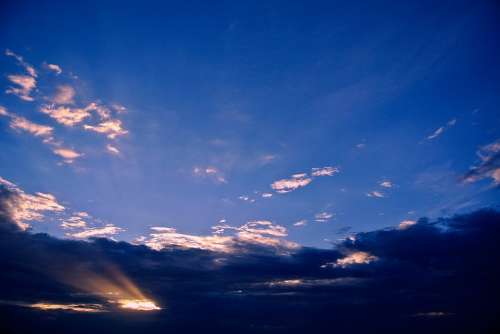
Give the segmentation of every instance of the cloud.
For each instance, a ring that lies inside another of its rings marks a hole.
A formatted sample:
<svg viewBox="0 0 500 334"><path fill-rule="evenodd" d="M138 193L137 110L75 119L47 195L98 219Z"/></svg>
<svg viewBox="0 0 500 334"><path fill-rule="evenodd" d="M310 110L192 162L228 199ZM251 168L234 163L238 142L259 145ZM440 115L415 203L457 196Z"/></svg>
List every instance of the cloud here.
<svg viewBox="0 0 500 334"><path fill-rule="evenodd" d="M8 75L7 79L19 87L9 87L6 91L7 94L12 94L17 96L25 101L34 101L34 99L31 95L32 90L36 88L36 81L37 75L36 71L33 66L24 61L23 57L22 57L7 49L5 53L7 56L11 56L17 60L18 64L24 68L28 75Z"/></svg>
<svg viewBox="0 0 500 334"><path fill-rule="evenodd" d="M41 221L45 218L44 213L49 212L61 212L65 210L65 207L59 203L54 195L47 193L38 192L34 194L26 194L23 190L13 183L1 177L0 178L0 217L8 216L10 220L22 230L26 230L30 226L27 222L36 221Z"/></svg>
<svg viewBox="0 0 500 334"><path fill-rule="evenodd" d="M119 149L112 145L111 144L107 144L106 146L106 150L111 154L115 155L119 155L120 153Z"/></svg>
<svg viewBox="0 0 500 334"><path fill-rule="evenodd" d="M125 230L112 224L107 224L103 227L88 227L84 230L79 232L71 233L66 233L67 236L79 239L92 238L98 237L102 238L103 237L107 237L115 235Z"/></svg>
<svg viewBox="0 0 500 334"><path fill-rule="evenodd" d="M16 59L19 65L22 66L31 77L36 78L37 76L37 74L35 68L31 65L29 63L25 62L22 56L18 55L11 51L12 50L7 49L5 52L5 55L10 56Z"/></svg>
<svg viewBox="0 0 500 334"><path fill-rule="evenodd" d="M197 166L193 168L193 175L197 177L204 178L208 178L216 182L217 183L227 183L227 181L225 178L223 173L218 169L212 166L202 167Z"/></svg>
<svg viewBox="0 0 500 334"><path fill-rule="evenodd" d="M17 116L13 116L9 125L12 129L25 131L35 136L40 137L46 138L48 141L52 136L53 132L53 128L49 126L42 125L34 123L30 121L25 118Z"/></svg>
<svg viewBox="0 0 500 334"><path fill-rule="evenodd" d="M34 77L25 75L8 75L7 77L10 81L19 87L9 87L6 91L7 94L12 94L17 96L25 101L34 101L34 98L30 95L32 91L36 86L36 80Z"/></svg>
<svg viewBox="0 0 500 334"><path fill-rule="evenodd" d="M82 219L85 218L79 215L75 215L65 219L62 219L62 223L59 225L64 229L87 228L87 222Z"/></svg>
<svg viewBox="0 0 500 334"><path fill-rule="evenodd" d="M48 69L53 72L57 75L61 74L62 72L62 70L60 66L56 64L45 64L47 68Z"/></svg>
<svg viewBox="0 0 500 334"><path fill-rule="evenodd" d="M0 265L4 274L0 276L0 292L3 300L15 300L19 303L2 303L3 327L7 333L55 332L88 333L90 327L124 333L143 331L150 333L164 333L166 329L176 332L197 333L201 331L241 333L265 332L296 333L329 331L333 325L338 332L360 333L373 332L388 333L489 332L498 325L496 290L500 271L495 264L500 260L500 254L496 246L500 241L500 213L489 209L464 215L430 221L422 218L410 229L385 229L361 233L336 245L334 249L297 248L285 254L264 251L251 244L240 244L237 252L218 252L197 248L168 248L157 251L145 246L103 239L83 240L62 240L47 235L7 230L0 227ZM106 301L114 295L116 285L124 281L123 286L135 282L164 307L154 315L125 312L117 305ZM43 310L44 315L20 304L77 305L101 304L108 313L62 314L65 310ZM117 268L123 274L115 275Z"/></svg>
<svg viewBox="0 0 500 334"><path fill-rule="evenodd" d="M95 126L85 124L84 126L83 126L85 130L93 131L99 133L104 134L111 139L115 139L116 137L125 135L129 132L127 130L123 129L121 120L116 119L112 119L107 121L102 122Z"/></svg>
<svg viewBox="0 0 500 334"><path fill-rule="evenodd" d="M370 197L379 198L383 198L385 197L383 193L379 191L371 191L367 193L366 196Z"/></svg>
<svg viewBox="0 0 500 334"><path fill-rule="evenodd" d="M307 220L301 220L296 222L292 225L298 227L307 225Z"/></svg>
<svg viewBox="0 0 500 334"><path fill-rule="evenodd" d="M432 140L444 133L444 131L450 128L456 124L456 119L452 119L444 126L442 126L435 130L432 134L427 137L427 140Z"/></svg>
<svg viewBox="0 0 500 334"><path fill-rule="evenodd" d="M331 219L334 215L333 213L327 212L321 212L316 214L315 215L315 221L318 222L326 222Z"/></svg>
<svg viewBox="0 0 500 334"><path fill-rule="evenodd" d="M273 196L273 194L271 193L263 193L262 192L261 197L265 198L269 198Z"/></svg>
<svg viewBox="0 0 500 334"><path fill-rule="evenodd" d="M379 183L380 186L386 188L391 188L395 185L390 181L388 180L384 180Z"/></svg>
<svg viewBox="0 0 500 334"><path fill-rule="evenodd" d="M500 140L496 140L496 141L482 147L477 151L477 155L478 155L480 159L480 163L469 170L466 174L462 176L462 181L466 183L472 183L487 178L492 178L495 185L500 184Z"/></svg>
<svg viewBox="0 0 500 334"><path fill-rule="evenodd" d="M152 227L153 233L151 233L149 238L144 241L145 245L157 250L174 247L202 249L218 252L231 253L241 250L241 245L248 244L275 248L278 251L285 251L298 248L298 244L282 239L287 236L287 229L281 225L276 225L269 221L251 221L239 227L234 227L224 223L212 227L213 235L201 236L178 233L175 228L167 227ZM228 236L224 235L228 230L234 234Z"/></svg>
<svg viewBox="0 0 500 334"><path fill-rule="evenodd" d="M308 177L306 173L294 174L290 179L283 179L276 181L271 184L271 188L278 193L282 194L290 192L295 190L299 188L307 186L308 184L312 182L312 178Z"/></svg>
<svg viewBox="0 0 500 334"><path fill-rule="evenodd" d="M311 175L316 177L321 176L333 176L334 174L339 172L339 170L337 167L333 167L327 166L329 167L316 168L312 168L312 172Z"/></svg>
<svg viewBox="0 0 500 334"><path fill-rule="evenodd" d="M74 102L75 92L74 88L69 85L61 85L57 87L57 91L55 95L53 96L52 101L53 103L61 105L73 104Z"/></svg>
<svg viewBox="0 0 500 334"><path fill-rule="evenodd" d="M87 118L91 116L91 114L88 107L84 108L73 108L65 106L43 105L40 109L41 112L48 115L59 123L67 126L72 127L82 122Z"/></svg>
<svg viewBox="0 0 500 334"><path fill-rule="evenodd" d="M79 158L79 157L83 156L83 154L68 148L54 148L53 153L63 158L65 163L73 163L75 159Z"/></svg>
<svg viewBox="0 0 500 334"><path fill-rule="evenodd" d="M398 226L399 229L403 230L409 228L417 223L416 221L412 220L403 220Z"/></svg>

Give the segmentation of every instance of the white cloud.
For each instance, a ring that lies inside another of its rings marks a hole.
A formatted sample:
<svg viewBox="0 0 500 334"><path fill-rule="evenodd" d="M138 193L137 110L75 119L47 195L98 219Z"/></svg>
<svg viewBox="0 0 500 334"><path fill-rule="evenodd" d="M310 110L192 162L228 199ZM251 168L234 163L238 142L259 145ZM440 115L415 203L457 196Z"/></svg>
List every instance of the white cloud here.
<svg viewBox="0 0 500 334"><path fill-rule="evenodd" d="M273 194L271 193L262 193L261 197L262 196L264 198L269 198L273 196Z"/></svg>
<svg viewBox="0 0 500 334"><path fill-rule="evenodd" d="M368 197L381 198L385 197L383 193L379 191L371 191L366 194Z"/></svg>
<svg viewBox="0 0 500 334"><path fill-rule="evenodd" d="M85 124L84 126L83 126L85 130L93 131L98 133L105 134L109 139L114 139L118 136L126 135L128 132L127 130L123 129L121 120L116 119L113 119L102 122L95 126Z"/></svg>
<svg viewBox="0 0 500 334"><path fill-rule="evenodd" d="M326 263L328 264L322 266L322 268L329 267L327 266L340 267L344 268L351 265L362 264L368 264L370 263L378 260L378 257L377 257L366 252L361 251L358 251L351 253L343 258L339 259L334 263Z"/></svg>
<svg viewBox="0 0 500 334"><path fill-rule="evenodd" d="M119 149L114 146L110 144L107 144L106 147L107 151L112 154L115 155L119 155L120 153Z"/></svg>
<svg viewBox="0 0 500 334"><path fill-rule="evenodd" d="M58 75L62 73L62 70L60 66L56 64L46 64L46 66L49 70L53 71L56 75Z"/></svg>
<svg viewBox="0 0 500 334"><path fill-rule="evenodd" d="M83 154L77 152L71 149L67 148L54 148L53 153L63 158L65 163L70 163L74 162L74 160L82 156Z"/></svg>
<svg viewBox="0 0 500 334"><path fill-rule="evenodd" d="M311 181L312 183L312 178L307 177L307 173L301 173L299 174L295 174L289 179L282 179L275 182L271 184L271 188L277 192L282 194L290 192L299 188L307 186Z"/></svg>
<svg viewBox="0 0 500 334"><path fill-rule="evenodd" d="M20 87L9 87L6 91L7 94L12 94L17 96L25 101L33 101L34 99L31 95L30 97L31 92L36 86L36 80L34 77L25 75L8 75L7 77L11 82L15 84Z"/></svg>
<svg viewBox="0 0 500 334"><path fill-rule="evenodd" d="M97 227L87 228L83 231L74 233L68 233L65 235L75 238L82 239L94 237L106 237L118 234L119 232L123 231L123 229L112 224L107 224L103 227Z"/></svg>
<svg viewBox="0 0 500 334"><path fill-rule="evenodd" d="M316 214L315 215L315 221L318 222L326 222L331 219L334 215L333 213L327 212L321 212Z"/></svg>
<svg viewBox="0 0 500 334"><path fill-rule="evenodd" d="M62 223L59 225L64 229L87 228L87 223L79 216L71 216L71 217L64 219L62 219Z"/></svg>
<svg viewBox="0 0 500 334"><path fill-rule="evenodd" d="M391 188L395 185L390 181L388 180L384 180L379 183L380 186L386 188Z"/></svg>
<svg viewBox="0 0 500 334"><path fill-rule="evenodd" d="M74 88L69 85L61 85L57 87L57 91L52 100L53 103L61 105L73 104L74 102L75 92Z"/></svg>
<svg viewBox="0 0 500 334"><path fill-rule="evenodd" d="M208 178L216 182L217 183L227 183L227 181L224 176L222 172L218 169L214 167L210 166L206 167L199 167L197 166L193 168L193 175L197 177L204 178Z"/></svg>
<svg viewBox="0 0 500 334"><path fill-rule="evenodd" d="M402 230L407 229L412 226L416 224L417 222L413 220L405 220L399 223L401 224L398 225L398 229Z"/></svg>
<svg viewBox="0 0 500 334"><path fill-rule="evenodd" d="M65 210L65 207L58 202L54 195L51 194L38 192L33 195L25 193L25 192L13 183L0 177L0 184L7 188L11 193L12 195L6 199L4 204L11 219L23 230L27 229L30 226L26 222L38 220L43 221L45 212L60 212Z"/></svg>
<svg viewBox="0 0 500 334"><path fill-rule="evenodd" d="M456 124L456 119L452 119L444 126L442 126L435 130L432 134L427 137L427 140L432 140L436 138L441 135L444 131L453 126Z"/></svg>
<svg viewBox="0 0 500 334"><path fill-rule="evenodd" d="M87 118L91 116L90 111L86 108L73 108L65 106L60 106L56 107L55 105L43 105L40 109L41 112L48 115L59 123L67 126L71 127L82 122Z"/></svg>
<svg viewBox="0 0 500 334"><path fill-rule="evenodd" d="M307 225L307 220L301 220L296 222L292 225L298 227Z"/></svg>
<svg viewBox="0 0 500 334"><path fill-rule="evenodd" d="M316 177L321 176L333 176L334 174L339 172L339 170L337 167L333 167L329 166L328 167L316 168L312 168L312 172L311 175Z"/></svg>
<svg viewBox="0 0 500 334"><path fill-rule="evenodd" d="M13 116L9 125L12 129L25 131L33 135L38 137L42 137L47 139L52 138L53 128L49 126L42 125L34 123L22 117Z"/></svg>

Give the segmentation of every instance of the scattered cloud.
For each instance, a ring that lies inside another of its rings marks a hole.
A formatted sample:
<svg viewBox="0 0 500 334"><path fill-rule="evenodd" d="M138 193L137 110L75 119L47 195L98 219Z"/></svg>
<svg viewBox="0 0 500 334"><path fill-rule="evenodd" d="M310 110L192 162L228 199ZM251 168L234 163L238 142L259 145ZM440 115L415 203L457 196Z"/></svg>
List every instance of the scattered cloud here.
<svg viewBox="0 0 500 334"><path fill-rule="evenodd" d="M222 172L218 169L214 167L210 166L206 167L198 167L198 166L193 168L193 175L197 177L204 178L208 178L216 182L217 183L227 183L227 181L224 176Z"/></svg>
<svg viewBox="0 0 500 334"><path fill-rule="evenodd" d="M487 178L493 179L494 185L500 185L500 139L494 142L484 146L480 148L477 153L480 159L480 163L473 167L462 177L462 181L466 183L471 183Z"/></svg>
<svg viewBox="0 0 500 334"><path fill-rule="evenodd" d="M329 212L322 212L315 214L315 216L314 217L316 222L326 222L333 218L334 214Z"/></svg>
<svg viewBox="0 0 500 334"><path fill-rule="evenodd" d="M53 103L61 105L74 104L74 98L76 93L73 87L69 85L61 85L57 87L57 91L55 95L53 96L52 101Z"/></svg>
<svg viewBox="0 0 500 334"><path fill-rule="evenodd" d="M385 197L383 193L379 191L371 191L367 193L366 196L371 197L377 198L381 198Z"/></svg>
<svg viewBox="0 0 500 334"><path fill-rule="evenodd" d="M71 149L67 148L54 148L53 153L63 158L65 163L73 163L75 159L76 159L82 156L83 154L77 152Z"/></svg>
<svg viewBox="0 0 500 334"><path fill-rule="evenodd" d="M35 78L37 77L37 73L34 67L25 61L22 56L18 55L11 51L12 50L7 49L5 52L5 55L15 58L20 66L22 66L30 76Z"/></svg>
<svg viewBox="0 0 500 334"><path fill-rule="evenodd" d="M0 191L2 204L0 207L0 216L4 215L8 215L13 222L22 230L26 230L30 226L27 222L44 220L44 213L49 212L61 212L65 210L65 207L59 203L54 195L47 193L38 192L34 194L26 194L23 190L13 183L1 177L0 178Z"/></svg>
<svg viewBox="0 0 500 334"><path fill-rule="evenodd" d="M119 155L120 153L119 149L112 145L111 144L107 144L106 146L106 150L111 154L115 155Z"/></svg>
<svg viewBox="0 0 500 334"><path fill-rule="evenodd" d="M103 227L88 227L83 231L72 233L66 233L67 236L79 239L92 238L98 238L107 237L115 235L124 230L123 229L112 224L107 224Z"/></svg>
<svg viewBox="0 0 500 334"><path fill-rule="evenodd" d="M274 195L271 193L263 193L260 195L264 198L270 198Z"/></svg>
<svg viewBox="0 0 500 334"><path fill-rule="evenodd" d="M271 188L275 190L278 193L282 194L290 192L295 190L299 188L307 186L308 184L312 182L312 178L308 177L306 173L294 174L290 179L282 179L275 182L271 184Z"/></svg>
<svg viewBox="0 0 500 334"><path fill-rule="evenodd" d="M60 66L56 64L45 64L46 68L53 72L57 75L61 74L62 72L62 70Z"/></svg>
<svg viewBox="0 0 500 334"><path fill-rule="evenodd" d="M88 107L84 108L73 108L65 106L43 105L40 109L41 112L48 115L59 123L66 126L72 127L82 122L87 118L91 116L91 114Z"/></svg>
<svg viewBox="0 0 500 334"><path fill-rule="evenodd" d="M51 140L53 132L53 127L37 124L32 122L23 117L16 116L12 116L11 123L10 121L10 126L12 129L25 131L35 136L44 138L47 140Z"/></svg>
<svg viewBox="0 0 500 334"><path fill-rule="evenodd" d="M339 259L334 263L329 263L321 267L324 268L329 266L345 268L352 265L368 264L377 260L379 258L366 252L360 251L355 252L351 253L344 257Z"/></svg>
<svg viewBox="0 0 500 334"><path fill-rule="evenodd" d="M87 228L87 222L83 220L84 217L79 216L81 215L76 215L65 219L61 219L62 222L61 222L60 226L64 229Z"/></svg>
<svg viewBox="0 0 500 334"><path fill-rule="evenodd" d="M427 140L432 140L443 134L445 130L446 130L452 127L456 124L456 119L452 119L444 126L442 126L435 130L432 134L427 137Z"/></svg>
<svg viewBox="0 0 500 334"><path fill-rule="evenodd" d="M323 176L333 176L334 174L339 172L339 170L337 167L333 167L329 166L328 167L316 168L312 168L312 172L311 175L316 177Z"/></svg>
<svg viewBox="0 0 500 334"><path fill-rule="evenodd" d="M85 124L84 126L83 126L85 130L93 131L99 133L104 134L110 139L115 139L116 137L125 135L129 132L127 130L123 129L121 120L117 119L112 119L107 121L102 122L95 126Z"/></svg>
<svg viewBox="0 0 500 334"><path fill-rule="evenodd" d="M388 180L384 180L379 183L380 186L386 188L391 188L395 185L390 181Z"/></svg>
<svg viewBox="0 0 500 334"><path fill-rule="evenodd" d="M399 229L403 230L409 228L414 225L418 223L417 222L413 220L405 220L399 223L398 228Z"/></svg>
<svg viewBox="0 0 500 334"><path fill-rule="evenodd" d="M299 227L307 225L307 220L301 220L296 222L292 225L298 227Z"/></svg>
<svg viewBox="0 0 500 334"><path fill-rule="evenodd" d="M19 87L9 87L6 91L7 94L12 94L17 96L25 101L34 101L34 98L30 95L32 91L36 86L36 80L34 77L26 75L8 75L7 77L10 81Z"/></svg>

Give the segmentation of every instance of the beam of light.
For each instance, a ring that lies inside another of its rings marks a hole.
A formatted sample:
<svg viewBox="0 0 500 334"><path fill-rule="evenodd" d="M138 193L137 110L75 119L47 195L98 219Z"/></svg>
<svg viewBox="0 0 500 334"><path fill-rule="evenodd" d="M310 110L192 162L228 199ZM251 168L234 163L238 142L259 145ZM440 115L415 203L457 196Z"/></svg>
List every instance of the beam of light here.
<svg viewBox="0 0 500 334"><path fill-rule="evenodd" d="M84 312L86 313L103 312L105 311L102 305L98 304L65 304L43 303L35 303L27 305L27 306L38 309L48 311L59 311L57 310L65 311Z"/></svg>

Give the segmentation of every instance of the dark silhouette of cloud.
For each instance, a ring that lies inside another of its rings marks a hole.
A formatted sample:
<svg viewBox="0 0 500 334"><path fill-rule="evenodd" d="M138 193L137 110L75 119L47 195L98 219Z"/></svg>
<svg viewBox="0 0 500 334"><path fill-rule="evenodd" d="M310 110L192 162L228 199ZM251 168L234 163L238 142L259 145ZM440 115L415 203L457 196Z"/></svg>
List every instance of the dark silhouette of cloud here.
<svg viewBox="0 0 500 334"><path fill-rule="evenodd" d="M388 229L358 234L330 250L302 248L291 254L279 255L262 247L241 244L242 250L229 254L196 249L173 248L156 251L147 247L103 239L87 241L64 240L20 230L11 219L4 205L10 193L5 189L0 189L0 314L0 332L5 333L192 333L204 332L241 333L292 333L297 332L376 333L486 333L498 328L499 270L500 213L492 210L482 210L469 214L431 221L423 219L405 229ZM101 295L93 294L89 287L100 287L87 281L97 277L113 279L115 268L161 306L163 310L152 312L128 312L114 308ZM66 310L41 310L26 306L38 302L69 304L101 304L108 312L83 313Z"/></svg>

